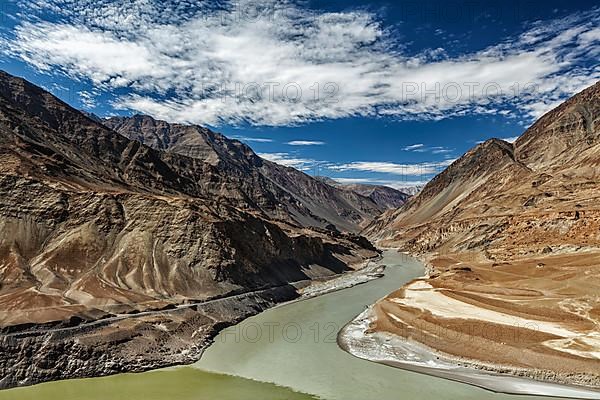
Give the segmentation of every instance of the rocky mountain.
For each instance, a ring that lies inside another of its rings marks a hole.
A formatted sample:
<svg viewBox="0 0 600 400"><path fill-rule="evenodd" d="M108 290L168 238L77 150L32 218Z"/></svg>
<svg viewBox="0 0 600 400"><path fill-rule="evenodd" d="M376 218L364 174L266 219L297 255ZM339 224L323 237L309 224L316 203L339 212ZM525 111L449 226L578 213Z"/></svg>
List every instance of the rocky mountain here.
<svg viewBox="0 0 600 400"><path fill-rule="evenodd" d="M373 200L376 204L385 209L395 209L406 203L411 196L393 188L381 185L353 184L347 184L345 189L365 196Z"/></svg>
<svg viewBox="0 0 600 400"><path fill-rule="evenodd" d="M397 208L406 203L410 195L399 190L386 186L381 185L361 184L356 183L350 184L341 183L331 178L322 176L315 177L315 178L329 185L369 198L383 211Z"/></svg>
<svg viewBox="0 0 600 400"><path fill-rule="evenodd" d="M199 177L211 183L211 196L231 198L233 196L237 205L244 203L247 207L260 210L270 217L305 226L315 226L319 227L334 226L340 230L357 232L364 225L369 222L383 210L369 198L353 192L344 191L313 178L293 168L283 166L260 158L247 146L239 141L231 139L202 127L169 123L155 120L148 116L136 115L132 117L115 117L102 121L106 126L126 137L147 145L155 149L200 160L210 169L210 174Z"/></svg>
<svg viewBox="0 0 600 400"><path fill-rule="evenodd" d="M596 84L566 102L540 119L519 138L514 145L497 139L491 139L469 151L424 187L422 191L404 206L381 216L364 231L373 237L405 245L419 252L444 249L449 251L479 249L484 250L488 256L501 258L539 251L551 245L566 246L565 239L543 234L557 228L562 215L582 215L586 211L593 214L596 195L600 146L597 121L598 115L600 84ZM517 242L526 243L522 250L502 251L509 229L513 236L516 222L519 226ZM581 232L567 241L573 245L585 239L585 234ZM529 222L532 218L545 220L543 229ZM539 241L542 234L547 237Z"/></svg>
<svg viewBox="0 0 600 400"><path fill-rule="evenodd" d="M81 314L92 315L110 312L113 308L138 309L188 299L201 299L234 291L247 290L343 271L349 262L375 253L368 242L356 236L302 227L295 223L303 217L318 219L298 199L262 174L260 168L270 168L246 146L197 127L170 126L144 117L129 121L148 121L154 126L167 126L162 138L177 143L176 151L159 151L123 136L80 113L41 89L21 79L2 73L0 77L0 191L0 225L1 304L6 313L0 320L3 325L36 321L43 322ZM321 183L314 183L312 189L321 190L333 200L358 199ZM198 132L191 141L180 140L179 132ZM340 208L351 218L358 217L345 207L348 201ZM132 302L146 306L123 306ZM31 312L14 312L31 308Z"/></svg>
<svg viewBox="0 0 600 400"><path fill-rule="evenodd" d="M420 193L399 209L387 212L366 228L365 234L389 246L396 246L420 257L428 264L428 277L416 280L376 304L371 311L370 332L382 331L413 338L437 352L440 359L502 374L512 374L546 381L600 387L600 375L598 330L600 303L597 293L600 289L600 212L598 205L600 194L600 82L578 94L542 117L513 144L493 139L477 146L455 162L423 188Z"/></svg>
<svg viewBox="0 0 600 400"><path fill-rule="evenodd" d="M397 188L397 190L410 196L414 196L416 195L423 189L424 185L414 185L416 186L411 186L401 187Z"/></svg>

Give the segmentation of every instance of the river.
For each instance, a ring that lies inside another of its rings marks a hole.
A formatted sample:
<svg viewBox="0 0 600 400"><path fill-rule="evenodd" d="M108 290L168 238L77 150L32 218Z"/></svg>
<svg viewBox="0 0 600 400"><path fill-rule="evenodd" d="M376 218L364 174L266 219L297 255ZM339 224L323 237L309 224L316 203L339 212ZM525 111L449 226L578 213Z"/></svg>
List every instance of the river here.
<svg viewBox="0 0 600 400"><path fill-rule="evenodd" d="M367 306L423 273L423 266L415 260L392 251L386 251L381 262L387 266L384 277L352 288L310 299L276 307L221 332L199 362L192 366L172 368L138 374L123 374L109 377L52 382L29 387L0 391L0 400L59 400L105 399L118 400L180 400L301 399L320 398L332 400L443 399L540 399L533 397L498 394L472 386L390 367L358 359L341 350L336 343L337 332Z"/></svg>

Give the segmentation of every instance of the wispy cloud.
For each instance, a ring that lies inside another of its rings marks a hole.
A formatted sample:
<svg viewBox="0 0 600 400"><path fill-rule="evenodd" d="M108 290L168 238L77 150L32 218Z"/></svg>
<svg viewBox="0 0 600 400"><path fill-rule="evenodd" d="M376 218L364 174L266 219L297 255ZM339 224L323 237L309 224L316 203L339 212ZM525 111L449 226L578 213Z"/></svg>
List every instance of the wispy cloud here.
<svg viewBox="0 0 600 400"><path fill-rule="evenodd" d="M454 161L450 159L439 162L431 162L411 164L403 164L392 162L361 161L331 166L328 169L339 171L362 171L380 173L385 173L406 176L416 176L431 175L439 173Z"/></svg>
<svg viewBox="0 0 600 400"><path fill-rule="evenodd" d="M438 146L430 148L430 152L433 154L445 154L450 153L454 150L441 146Z"/></svg>
<svg viewBox="0 0 600 400"><path fill-rule="evenodd" d="M357 183L361 184L380 185L391 187L397 189L403 189L411 187L421 187L426 185L429 182L425 180L387 180L381 179L359 178L332 178L336 181L343 184L350 184Z"/></svg>
<svg viewBox="0 0 600 400"><path fill-rule="evenodd" d="M96 105L96 95L93 93L83 90L78 92L80 101L86 109L92 109L97 106Z"/></svg>
<svg viewBox="0 0 600 400"><path fill-rule="evenodd" d="M298 140L295 140L293 141L287 142L286 144L294 146L308 146L319 145L323 145L326 143L322 141Z"/></svg>
<svg viewBox="0 0 600 400"><path fill-rule="evenodd" d="M448 159L438 162L406 163L371 161L359 161L348 163L338 163L308 158L303 158L293 154L284 152L276 152L272 153L258 153L259 156L267 160L304 171L308 171L317 167L321 174L327 172L332 173L349 172L376 173L391 176L385 179L376 177L368 177L351 178L358 182L363 181L376 182L408 182L406 181L419 182L426 181L443 170L455 161L454 159ZM408 177L419 177L418 181ZM391 179L392 176L404 178L397 178ZM350 179L341 177L335 179Z"/></svg>
<svg viewBox="0 0 600 400"><path fill-rule="evenodd" d="M273 140L268 138L246 137L248 136L231 136L231 138L245 142L269 143L274 141Z"/></svg>
<svg viewBox="0 0 600 400"><path fill-rule="evenodd" d="M421 153L444 154L450 153L454 150L443 146L426 146L423 144L415 144L404 147L403 150L406 151Z"/></svg>
<svg viewBox="0 0 600 400"><path fill-rule="evenodd" d="M376 181L376 180L371 179L367 178L331 178L338 182L344 184L355 184L353 183L362 184L370 184Z"/></svg>
<svg viewBox="0 0 600 400"><path fill-rule="evenodd" d="M392 116L405 119L439 119L456 115L497 113L506 107L515 107L533 118L559 101L599 79L600 71L595 67L600 51L598 40L600 13L597 8L561 20L536 22L522 35L493 46L453 58L424 50L421 54L407 55L398 50L393 33L375 15L364 10L333 12L309 10L292 1L264 0L251 18L239 10L257 8L250 0L213 2L137 1L123 3L104 0L31 0L22 2L21 20L12 33L5 36L1 44L5 54L19 58L43 73L67 75L80 80L90 80L97 88L108 91L122 89L114 102L115 107L149 114L165 120L213 125L244 123L267 125L290 125L309 121L352 116Z"/></svg>
<svg viewBox="0 0 600 400"><path fill-rule="evenodd" d="M285 152L279 152L275 153L258 153L258 156L265 159L276 163L282 165L295 168L299 170L304 171L310 170L313 166L317 164L316 160L304 158L300 158Z"/></svg>
<svg viewBox="0 0 600 400"><path fill-rule="evenodd" d="M408 151L413 151L424 148L424 146L426 145L418 143L420 144L415 144L404 147L403 150Z"/></svg>

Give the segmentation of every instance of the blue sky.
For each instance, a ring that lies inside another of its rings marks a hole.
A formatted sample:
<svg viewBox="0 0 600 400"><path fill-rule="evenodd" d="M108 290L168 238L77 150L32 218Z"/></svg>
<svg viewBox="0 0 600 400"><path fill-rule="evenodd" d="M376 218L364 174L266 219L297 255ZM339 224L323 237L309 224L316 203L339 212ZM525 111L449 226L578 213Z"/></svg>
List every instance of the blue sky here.
<svg viewBox="0 0 600 400"><path fill-rule="evenodd" d="M1 68L39 84L75 107L103 116L143 113L173 122L198 123L249 143L263 157L313 173L330 176L345 182L380 183L398 187L422 184L478 142L493 137L513 139L545 111L600 79L600 11L592 1L501 1L300 1L250 0L230 1L72 0L2 1L0 38Z"/></svg>

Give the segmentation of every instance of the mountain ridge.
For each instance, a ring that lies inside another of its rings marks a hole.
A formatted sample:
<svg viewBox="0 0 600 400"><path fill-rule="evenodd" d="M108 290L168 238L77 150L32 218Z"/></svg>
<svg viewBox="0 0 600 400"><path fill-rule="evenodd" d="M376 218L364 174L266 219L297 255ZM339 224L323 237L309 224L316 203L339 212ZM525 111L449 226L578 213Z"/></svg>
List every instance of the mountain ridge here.
<svg viewBox="0 0 600 400"><path fill-rule="evenodd" d="M246 145L239 141L229 139L222 135L199 126L176 124L155 120L150 116L136 115L132 117L115 117L104 120L104 124L124 136L148 145L156 149L207 161L214 167L215 173L226 184L239 189L259 207L272 217L281 218L287 217L300 225L324 227L333 225L342 230L357 231L383 210L378 205L365 196L345 192L317 180L293 168L282 166L259 157ZM266 203L260 203L267 198Z"/></svg>
<svg viewBox="0 0 600 400"><path fill-rule="evenodd" d="M371 200L385 211L386 210L396 208L404 204L411 195L388 186L371 184L349 183L341 183L332 178L321 176L314 177L315 178L331 186L335 186L344 190L356 193L362 196L370 198Z"/></svg>
<svg viewBox="0 0 600 400"><path fill-rule="evenodd" d="M532 180L533 189L541 189L541 181L548 187L553 178L549 172L552 168L559 170L561 174L576 174L595 166L597 158L589 154L598 144L598 134L590 133L589 129L598 129L589 115L598 115L597 99L600 94L600 83L597 83L543 116L513 144L497 139L491 139L471 149L425 186L420 193L398 210L387 212L374 220L363 232L369 236L380 239L387 235L388 239L391 231L385 232L385 226L393 224L396 219L396 228L424 223L436 217L456 218L467 211L457 205L467 197L471 200L462 202L470 207L477 206L479 211L493 215L505 213L508 208L520 206L515 202L517 194L509 201L514 204L488 201L492 198L508 198L503 189L513 181ZM531 187L512 188L521 192L517 196L527 196L523 202L534 201L542 194L527 193ZM552 140L553 145L546 149L546 135L549 129L552 134L563 131L568 133ZM579 172L572 169L578 158L588 156L587 160L580 160ZM536 145L538 151L534 154L550 154L550 156L530 156ZM496 207L485 207L486 202L496 204ZM566 145L570 145L571 152L565 152Z"/></svg>
<svg viewBox="0 0 600 400"><path fill-rule="evenodd" d="M262 160L242 144L227 141L223 147L230 162L202 160L201 148L195 148L195 157L154 149L114 131L25 80L0 72L0 285L0 387L4 388L63 378L105 375L127 371L139 371L196 360L218 330L278 303L297 297L300 285L352 270L379 253L363 236L323 228L332 222L317 216L298 221L286 207L279 214L271 212L285 189L252 191L235 183L247 179L265 183L267 189L277 187L257 169ZM324 192L336 190L318 182ZM247 153L238 166L234 158ZM310 211L298 206L298 213Z"/></svg>

